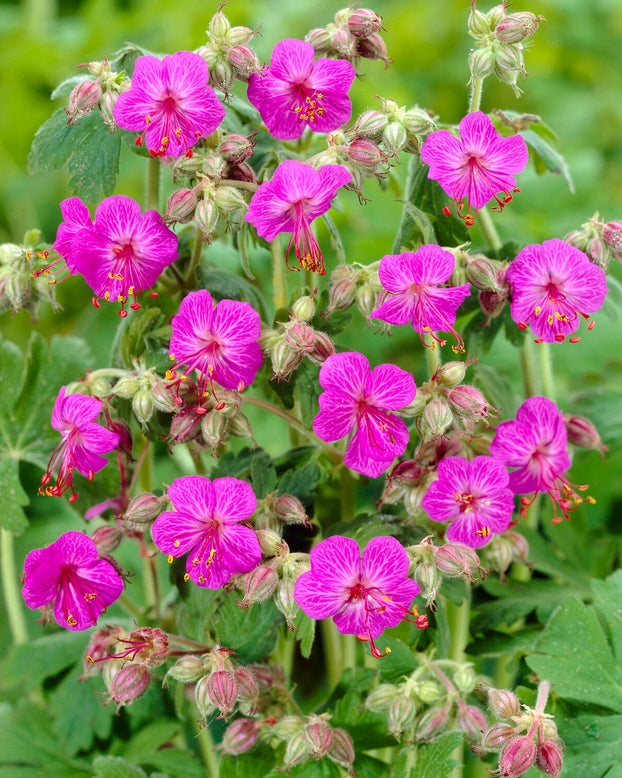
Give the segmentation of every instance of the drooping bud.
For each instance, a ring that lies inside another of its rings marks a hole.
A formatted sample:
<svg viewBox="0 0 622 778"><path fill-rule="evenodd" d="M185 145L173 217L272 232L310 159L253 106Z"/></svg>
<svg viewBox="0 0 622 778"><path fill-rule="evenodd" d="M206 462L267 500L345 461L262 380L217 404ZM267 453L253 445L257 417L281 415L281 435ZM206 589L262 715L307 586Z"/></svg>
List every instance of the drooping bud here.
<svg viewBox="0 0 622 778"><path fill-rule="evenodd" d="M456 723L459 729L465 732L468 739L473 742L480 742L482 736L488 725L486 718L482 711L477 707L470 705L464 705L459 707L456 717Z"/></svg>
<svg viewBox="0 0 622 778"><path fill-rule="evenodd" d="M517 728L503 723L496 723L486 730L482 738L481 747L487 751L499 752L505 744L517 734Z"/></svg>
<svg viewBox="0 0 622 778"><path fill-rule="evenodd" d="M259 739L260 731L260 725L256 720L248 718L239 718L228 725L223 735L221 746L223 752L230 755L235 756L246 752L252 749Z"/></svg>
<svg viewBox="0 0 622 778"><path fill-rule="evenodd" d="M174 678L174 679L183 683L193 683L199 680L205 674L205 666L202 656L188 655L181 656L170 669L167 674Z"/></svg>
<svg viewBox="0 0 622 778"><path fill-rule="evenodd" d="M493 713L500 719L510 719L514 716L518 716L520 712L520 700L514 693L508 690L502 690L491 688L488 691L488 704Z"/></svg>
<svg viewBox="0 0 622 778"><path fill-rule="evenodd" d="M218 412L214 411L203 416L200 422L200 428L201 436L214 456L218 448L225 442L227 435L229 426L229 422L227 418Z"/></svg>
<svg viewBox="0 0 622 778"><path fill-rule="evenodd" d="M326 28L314 28L307 33L304 40L312 45L317 53L324 52L330 49L332 37L331 32Z"/></svg>
<svg viewBox="0 0 622 778"><path fill-rule="evenodd" d="M389 706L387 714L388 730L399 741L403 732L409 729L414 723L417 711L417 706L414 700L410 697L400 694L393 699Z"/></svg>
<svg viewBox="0 0 622 778"><path fill-rule="evenodd" d="M279 581L274 597L274 601L277 607L285 618L289 629L294 630L294 620L298 614L300 609L294 597L295 581L291 578L285 578Z"/></svg>
<svg viewBox="0 0 622 778"><path fill-rule="evenodd" d="M315 311L315 303L313 295L303 295L295 301L292 307L292 313L296 318L306 322L313 318Z"/></svg>
<svg viewBox="0 0 622 778"><path fill-rule="evenodd" d="M442 576L440 572L432 562L423 562L415 568L414 578L421 590L421 596L425 598L427 607L432 607L442 583Z"/></svg>
<svg viewBox="0 0 622 778"><path fill-rule="evenodd" d="M348 15L346 23L347 27L351 34L357 37L365 38L374 33L378 33L381 29L382 17L372 10L364 8L354 10L354 11Z"/></svg>
<svg viewBox="0 0 622 778"><path fill-rule="evenodd" d="M142 531L151 526L161 511L161 500L153 494L147 492L134 497L129 503L123 516L124 523L129 528L135 530Z"/></svg>
<svg viewBox="0 0 622 778"><path fill-rule="evenodd" d="M350 60L355 60L357 56L357 39L346 29L338 29L331 35L331 49L336 53L338 57Z"/></svg>
<svg viewBox="0 0 622 778"><path fill-rule="evenodd" d="M499 41L505 44L512 44L521 42L526 38L536 33L540 21L545 21L544 17L536 15L530 12L517 12L509 15L500 21L495 30L495 35Z"/></svg>
<svg viewBox="0 0 622 778"><path fill-rule="evenodd" d="M495 51L492 46L488 45L483 47L472 50L469 56L469 64L472 80L485 78L494 71L496 62Z"/></svg>
<svg viewBox="0 0 622 778"><path fill-rule="evenodd" d="M259 687L254 673L246 667L237 667L234 671L235 677L238 684L238 702L248 708L248 713L254 713L256 709L259 693Z"/></svg>
<svg viewBox="0 0 622 778"><path fill-rule="evenodd" d="M463 664L454 672L452 677L455 687L461 692L465 694L469 694L474 690L476 683L476 676L472 667L468 664Z"/></svg>
<svg viewBox="0 0 622 778"><path fill-rule="evenodd" d="M210 199L201 199L198 203L194 213L194 220L197 226L202 232L206 239L210 240L219 222L219 211L214 202Z"/></svg>
<svg viewBox="0 0 622 778"><path fill-rule="evenodd" d="M423 742L434 739L447 728L449 721L449 711L447 706L443 707L433 707L424 712L417 723L415 737L417 742Z"/></svg>
<svg viewBox="0 0 622 778"><path fill-rule="evenodd" d="M327 755L332 745L332 729L322 718L315 716L310 716L311 720L305 727L303 731L303 741L307 748L312 759L318 760Z"/></svg>
<svg viewBox="0 0 622 778"><path fill-rule="evenodd" d="M535 761L537 753L536 745L532 738L525 736L517 736L506 742L502 748L499 757L499 771L500 775L510 778L518 778L524 774Z"/></svg>
<svg viewBox="0 0 622 778"><path fill-rule="evenodd" d="M300 732L293 735L288 739L283 759L285 767L290 768L305 761L309 755L309 750L304 740L303 732Z"/></svg>
<svg viewBox="0 0 622 778"><path fill-rule="evenodd" d="M329 292L328 314L338 310L345 310L354 303L356 291L356 284L353 277L341 277L337 278L333 270Z"/></svg>
<svg viewBox="0 0 622 778"><path fill-rule="evenodd" d="M365 58L373 60L382 60L385 64L385 68L391 64L391 58L387 56L387 49L383 38L377 33L373 33L365 38L356 38L356 54Z"/></svg>
<svg viewBox="0 0 622 778"><path fill-rule="evenodd" d="M113 659L105 663L103 675L110 701L116 703L118 711L121 707L130 705L142 696L148 687L150 679L149 670L143 665L131 662L116 663Z"/></svg>
<svg viewBox="0 0 622 778"><path fill-rule="evenodd" d="M603 455L608 447L604 445L596 428L590 420L584 417L564 413L564 420L569 442L579 447L590 449L599 449Z"/></svg>
<svg viewBox="0 0 622 778"><path fill-rule="evenodd" d="M365 706L371 711L380 713L388 710L394 699L401 694L399 687L394 684L386 684L381 684L373 691L369 694L365 702Z"/></svg>
<svg viewBox="0 0 622 778"><path fill-rule="evenodd" d="M142 424L147 424L155 411L153 399L151 393L148 389L139 389L132 399L132 409L138 421Z"/></svg>
<svg viewBox="0 0 622 778"><path fill-rule="evenodd" d="M197 196L193 190L186 188L181 188L172 193L168 198L165 219L169 223L180 223L184 224L189 222L194 218L194 214L197 206Z"/></svg>
<svg viewBox="0 0 622 778"><path fill-rule="evenodd" d="M547 775L556 778L560 775L563 765L563 755L560 747L556 740L552 739L543 739L538 742L537 747L537 751L536 762L539 769Z"/></svg>
<svg viewBox="0 0 622 778"><path fill-rule="evenodd" d="M213 706L220 710L222 715L218 718L228 719L231 715L235 707L238 694L238 684L234 673L226 670L219 670L212 673L206 680L206 694Z"/></svg>
<svg viewBox="0 0 622 778"><path fill-rule="evenodd" d="M238 45L231 48L228 52L227 56L230 63L233 67L238 80L248 83L252 74L257 73L261 71L261 64L255 52L249 47L245 45Z"/></svg>
<svg viewBox="0 0 622 778"><path fill-rule="evenodd" d="M417 420L417 426L421 434L424 439L437 438L441 436L453 422L454 418L449 404L443 399L439 397L434 397L425 407L422 414Z"/></svg>
<svg viewBox="0 0 622 778"><path fill-rule="evenodd" d="M329 759L344 767L351 773L352 771L352 765L355 759L355 753L352 738L343 728L332 728L332 742L331 747L327 755Z"/></svg>
<svg viewBox="0 0 622 778"><path fill-rule="evenodd" d="M485 291L481 291L478 298L480 307L483 313L491 319L495 318L501 314L508 299L508 294L506 290L499 292L489 290Z"/></svg>
<svg viewBox="0 0 622 778"><path fill-rule="evenodd" d="M64 110L69 117L68 123L73 124L79 119L88 115L96 109L102 97L102 90L99 81L83 81L74 88L71 93L69 98L68 107Z"/></svg>
<svg viewBox="0 0 622 778"><path fill-rule="evenodd" d="M453 388L461 384L465 377L467 368L469 363L460 361L450 361L438 368L432 379L440 386L448 388Z"/></svg>
<svg viewBox="0 0 622 778"><path fill-rule="evenodd" d="M244 595L242 601L238 603L241 607L249 608L253 602L262 602L270 598L275 590L279 581L279 577L274 568L267 564L261 564L245 576Z"/></svg>
<svg viewBox="0 0 622 778"><path fill-rule="evenodd" d="M123 540L123 532L116 526L107 525L99 527L93 532L91 537L100 553L109 553L117 549Z"/></svg>
<svg viewBox="0 0 622 778"><path fill-rule="evenodd" d="M451 577L458 577L466 580L477 581L476 576L479 572L482 576L486 573L481 567L481 563L477 554L472 548L460 543L447 543L435 550L434 563L444 576Z"/></svg>

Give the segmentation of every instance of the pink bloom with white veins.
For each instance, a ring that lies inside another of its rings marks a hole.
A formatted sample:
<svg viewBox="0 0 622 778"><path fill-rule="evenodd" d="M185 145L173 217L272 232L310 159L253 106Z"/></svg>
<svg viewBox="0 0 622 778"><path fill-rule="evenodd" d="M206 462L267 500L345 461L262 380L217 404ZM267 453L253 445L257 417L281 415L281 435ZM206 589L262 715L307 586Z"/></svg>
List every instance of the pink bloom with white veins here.
<svg viewBox="0 0 622 778"><path fill-rule="evenodd" d="M418 616L416 608L411 609L412 600L420 593L420 587L408 576L410 565L409 557L402 545L393 537L378 537L371 540L362 554L356 540L341 536L331 536L313 547L310 554L311 570L303 574L296 580L294 596L297 603L308 616L314 619L332 618L341 634L356 634L359 639L369 641L372 655L378 658L385 655L373 644L386 628L396 626L404 619L414 621L421 629L428 625L426 615Z"/></svg>
<svg viewBox="0 0 622 778"><path fill-rule="evenodd" d="M589 314L600 310L604 302L608 289L605 275L602 269L590 262L584 253L562 240L554 239L523 248L509 266L505 274L512 287L511 316L521 330L530 326L536 337L536 342L561 342L578 329L582 318L590 319ZM580 337L570 337L569 342L573 343L579 341ZM591 320L587 330L591 330L595 323Z"/></svg>
<svg viewBox="0 0 622 778"><path fill-rule="evenodd" d="M460 138L456 138L447 130L441 130L428 135L421 149L421 159L430 166L428 178L436 180L457 206L457 213L467 226L471 226L478 210L494 198L496 203L492 210L500 211L513 199L512 192L518 192L514 175L523 171L528 161L528 149L525 140L519 135L504 138L498 133L489 117L480 111L469 114L462 119L459 126ZM447 216L450 212L450 207L442 209ZM471 214L471 208L475 208L475 213Z"/></svg>
<svg viewBox="0 0 622 778"><path fill-rule="evenodd" d="M272 136L282 140L298 139L307 127L316 132L328 133L337 129L349 121L353 109L347 93L355 77L355 70L348 61L322 58L314 62L315 50L310 43L293 39L286 39L275 45L269 67L250 76L247 96L250 102L256 107Z"/></svg>
<svg viewBox="0 0 622 778"><path fill-rule="evenodd" d="M230 477L219 478L213 481L201 476L187 476L175 480L168 488L167 492L175 510L161 513L152 526L152 535L155 545L171 559L188 554L186 580L192 579L197 585L212 589L218 589L229 581L232 575L249 572L261 562L261 552L255 531L242 523L250 518L256 509L257 500L249 483Z"/></svg>
<svg viewBox="0 0 622 778"><path fill-rule="evenodd" d="M451 521L447 534L447 541L462 543L472 548L484 547L490 540L492 534L500 534L509 528L514 507L513 492L508 486L509 476L505 467L488 456L478 456L470 461L458 456L442 459L438 466L438 479L430 484L422 501L422 507L435 522Z"/></svg>
<svg viewBox="0 0 622 778"><path fill-rule="evenodd" d="M412 375L392 364L380 365L371 370L368 360L358 352L344 352L329 356L322 366L319 379L324 392L319 396L320 413L314 418L313 431L323 440L330 442L343 438L355 430L346 450L344 462L351 469L371 477L378 477L390 466L395 458L404 452L408 443L409 435L405 422L390 412L406 407L415 398L416 386Z"/></svg>
<svg viewBox="0 0 622 778"><path fill-rule="evenodd" d="M311 228L312 221L329 210L339 188L350 181L352 177L349 171L341 165L326 165L317 170L306 164L291 159L280 164L275 171L272 180L262 183L254 194L245 217L246 221L254 225L258 235L271 242L282 232L291 233L286 255L286 264L290 270L306 269L321 275L326 275L322 253ZM299 267L289 268L288 258L293 244Z"/></svg>
<svg viewBox="0 0 622 778"><path fill-rule="evenodd" d="M399 255L389 255L382 258L379 268L379 280L385 290L390 293L381 306L371 313L371 317L396 325L410 324L421 336L425 333L442 346L447 342L435 335L435 331L450 331L455 337L458 345L452 347L455 352L464 350L463 341L454 328L457 310L471 292L469 284L447 288L442 286L451 276L455 267L455 257L435 244L423 245L416 253L406 252Z"/></svg>
<svg viewBox="0 0 622 778"><path fill-rule="evenodd" d="M24 583L22 592L25 603L29 608L36 609L49 604L53 605L55 619L59 625L73 631L84 630L95 625L102 612L119 598L123 590L123 580L110 562L99 558L97 549L93 540L80 532L72 531L64 534L54 543L43 549L35 549L27 555L24 565Z"/></svg>
<svg viewBox="0 0 622 778"><path fill-rule="evenodd" d="M151 156L192 156L192 148L200 138L210 135L220 124L225 116L225 111L212 88L208 85L209 73L206 63L199 55L191 52L178 52L161 60L153 56L142 56L137 59L129 90L119 95L113 110L115 122L123 128L141 133L136 142L140 147L145 143Z"/></svg>
<svg viewBox="0 0 622 778"><path fill-rule="evenodd" d="M73 471L77 470L89 480L107 464L108 460L102 455L111 452L119 443L119 435L94 422L103 408L103 403L95 398L77 394L66 396L64 385L60 390L52 412L51 426L62 434L62 439L50 458L46 472L42 478L39 494L50 496L60 496L69 488L72 492L69 502L74 502L78 496L73 487ZM57 484L49 487L53 472L58 465Z"/></svg>

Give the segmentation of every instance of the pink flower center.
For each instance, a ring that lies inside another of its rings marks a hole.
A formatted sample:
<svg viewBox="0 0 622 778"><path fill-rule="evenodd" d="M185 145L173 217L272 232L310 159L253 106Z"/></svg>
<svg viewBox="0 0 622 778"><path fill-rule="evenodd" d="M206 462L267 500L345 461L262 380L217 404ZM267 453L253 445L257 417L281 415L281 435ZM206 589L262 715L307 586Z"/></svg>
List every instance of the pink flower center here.
<svg viewBox="0 0 622 778"><path fill-rule="evenodd" d="M101 594L90 583L81 577L76 566L62 566L58 587L58 592L64 617L68 624L72 626L77 626L76 614L86 611L92 623L95 624L103 608L92 602Z"/></svg>
<svg viewBox="0 0 622 778"><path fill-rule="evenodd" d="M360 426L362 422L367 422L366 426L369 446L384 451L388 449L386 438L391 446L395 444L394 432L400 427L400 422L388 412L368 403L365 399L358 400L357 419L357 425ZM379 430L382 437L379 441L375 434L375 430Z"/></svg>
<svg viewBox="0 0 622 778"><path fill-rule="evenodd" d="M316 121L318 117L322 117L327 113L321 101L324 97L322 93L311 90L303 84L299 84L295 86L295 91L292 102L288 108L297 115L298 123L305 122L312 126Z"/></svg>
<svg viewBox="0 0 622 778"><path fill-rule="evenodd" d="M422 344L427 347L436 348L437 343L441 346L446 345L447 341L437 336L430 325L430 321L441 322L444 331L452 332L458 344L452 346L453 353L464 353L465 349L463 340L455 329L449 322L442 309L437 303L433 295L427 294L427 290L432 287L428 284L421 284L413 283L407 290L408 294L412 295L414 302L414 317L417 324L416 328ZM422 333L427 333L433 340L432 344L425 342L422 337Z"/></svg>
<svg viewBox="0 0 622 778"><path fill-rule="evenodd" d="M326 275L322 253L313 233L306 212L305 201L302 200L293 204L295 226L286 251L286 263L289 270L298 270L303 269L315 272L319 275ZM299 263L299 267L290 267L288 260L292 243L294 247L295 255Z"/></svg>
<svg viewBox="0 0 622 778"><path fill-rule="evenodd" d="M194 141L201 136L201 132L193 126L186 112L181 106L182 101L176 96L167 94L163 99L154 101L154 109L153 114L147 114L144 118L146 126L145 131L136 138L136 145L142 146L144 142L144 136L148 128L153 124L158 126L160 133L158 141L160 146L149 149L150 156L166 156L173 136L185 147L185 155L188 159L194 155L188 140Z"/></svg>
<svg viewBox="0 0 622 778"><path fill-rule="evenodd" d="M75 450L81 443L81 434L79 428L70 423L68 427L62 434L62 439L53 451L48 464L46 472L42 477L38 493L43 496L60 496L71 488L72 494L68 501L74 503L78 496L73 487L72 481L73 471L76 466L76 459ZM57 483L53 486L49 486L52 480L52 474L58 464L58 470ZM88 477L89 481L93 480L94 473L89 470Z"/></svg>
<svg viewBox="0 0 622 778"><path fill-rule="evenodd" d="M165 374L166 379L173 382L167 388L176 387L174 401L179 405L183 404L183 400L179 397L179 389L182 383L186 383L188 379L187 374L196 369L199 374L198 401L200 406L209 395L208 383L212 394L217 402L215 410L222 410L226 403L218 401L214 385L214 381L221 383L225 380L234 383L234 379L230 376L224 368L222 359L226 351L226 345L214 334L209 332L198 337L197 342L201 344L198 349L187 354L177 355L171 354L169 358L175 362ZM245 388L243 383L239 382L237 388L238 392L242 392ZM178 376L177 371L185 366L184 372Z"/></svg>
<svg viewBox="0 0 622 778"><path fill-rule="evenodd" d="M582 496L576 492L584 492L588 489L588 485L575 485L566 480L563 473L557 470L553 464L551 455L540 446L532 453L529 462L529 469L537 472L538 485L532 497L521 497L521 516L525 518L527 508L531 506L540 492L547 491L553 503L554 515L551 523L558 523L562 521L562 517L557 515L558 506L564 518L569 519L569 513L575 510L579 504L586 502L591 504L595 503L594 498L588 495Z"/></svg>
<svg viewBox="0 0 622 778"><path fill-rule="evenodd" d="M527 318L518 322L517 326L521 329L525 330L532 319L538 320L539 325L553 330L555 342L563 342L567 335L562 331L555 331L568 328L575 329L574 325L579 315L589 321L591 317L577 308L563 291L560 285L563 281L556 282L551 279L546 285L541 287L543 293L540 302L534 306ZM575 343L580 341L580 337L571 337L568 342ZM595 323L593 319L588 326L588 330L593 329ZM543 342L543 338L537 338L534 342ZM543 317L544 322L539 317Z"/></svg>
<svg viewBox="0 0 622 778"><path fill-rule="evenodd" d="M223 557L218 537L219 536L220 522L212 518L210 519L203 519L198 544L190 551L189 560L190 567L196 568L204 565L204 571L200 571L197 581L198 584L203 584L207 582L210 576L212 564L221 561ZM184 574L184 581L188 581L190 577L189 573ZM173 546L179 546L181 541L175 540ZM173 560L173 556L169 555L168 560L170 564Z"/></svg>

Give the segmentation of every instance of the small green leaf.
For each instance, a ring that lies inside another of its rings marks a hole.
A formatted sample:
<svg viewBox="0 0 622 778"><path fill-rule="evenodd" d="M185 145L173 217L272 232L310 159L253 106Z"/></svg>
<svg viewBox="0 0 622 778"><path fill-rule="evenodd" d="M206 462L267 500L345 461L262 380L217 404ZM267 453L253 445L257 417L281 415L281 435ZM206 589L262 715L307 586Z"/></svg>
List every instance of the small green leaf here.
<svg viewBox="0 0 622 778"><path fill-rule="evenodd" d="M28 521L22 507L29 505L29 498L23 488L19 479L19 465L18 460L10 458L0 457L0 494L2 494L2 511L0 515L0 526L15 535L20 535L28 525Z"/></svg>
<svg viewBox="0 0 622 778"><path fill-rule="evenodd" d="M297 371L297 387L301 418L306 429L312 430L315 416L320 412L318 399L322 389L319 382L319 366L313 364L306 359Z"/></svg>
<svg viewBox="0 0 622 778"><path fill-rule="evenodd" d="M288 469L280 478L277 484L278 488L280 494L291 494L304 501L312 501L315 488L319 479L320 472L318 467L313 461L297 469Z"/></svg>
<svg viewBox="0 0 622 778"><path fill-rule="evenodd" d="M262 457L256 456L251 460L250 471L250 478L255 494L258 499L263 499L266 495L274 490L276 485L276 471L269 459Z"/></svg>
<svg viewBox="0 0 622 778"><path fill-rule="evenodd" d="M543 137L532 130L524 130L519 133L524 139L537 159L544 165L544 168L556 175L562 176L566 182L571 193L574 194L575 190L568 166L563 156L550 145ZM540 172L537 164L536 171Z"/></svg>
<svg viewBox="0 0 622 778"><path fill-rule="evenodd" d="M95 770L95 774L94 778L147 778L147 775L142 768L120 757L114 756L99 756L94 759L93 766Z"/></svg>
<svg viewBox="0 0 622 778"><path fill-rule="evenodd" d="M152 308L142 308L139 314L132 317L131 322L125 326L120 341L119 347L125 366L129 368L133 368L132 357L139 357L145 352L146 346L146 337L153 329L161 316L161 312L159 308L156 307ZM125 319L122 328L129 319Z"/></svg>
<svg viewBox="0 0 622 778"><path fill-rule="evenodd" d="M28 690L33 689L49 677L55 676L78 660L84 651L86 640L84 634L64 630L35 639L24 645L13 646L9 649L8 654L0 666L0 683L6 688L21 686Z"/></svg>
<svg viewBox="0 0 622 778"><path fill-rule="evenodd" d="M268 320L267 308L264 299L258 291L249 281L226 270L217 268L208 264L201 264L195 271L201 288L209 291L216 301L224 299L243 301L249 302L261 314L263 319Z"/></svg>
<svg viewBox="0 0 622 778"><path fill-rule="evenodd" d="M390 649L390 653L379 662L380 678L383 683L394 683L399 681L402 677L410 675L416 668L418 663L411 649L402 641L396 638L390 638L384 635L377 639L378 647L385 652L386 648Z"/></svg>
<svg viewBox="0 0 622 778"><path fill-rule="evenodd" d="M502 412L502 418L514 418L518 405L518 401L516 396L513 391L510 381L492 366L479 362L474 367L474 382L480 386L487 400L498 410Z"/></svg>
<svg viewBox="0 0 622 778"><path fill-rule="evenodd" d="M452 754L462 741L462 735L456 731L442 736L439 740L431 744L418 746L416 765L411 772L411 778L447 778L459 764L456 760L451 758Z"/></svg>
<svg viewBox="0 0 622 778"><path fill-rule="evenodd" d="M433 225L428 215L411 203L405 200L398 200L403 204L404 214L408 217L400 227L400 230L394 242L393 249L393 253L398 253L414 243L427 244L436 243L436 237Z"/></svg>
<svg viewBox="0 0 622 778"><path fill-rule="evenodd" d="M303 657L308 659L310 655L315 636L316 621L308 616L300 609L294 620L295 632L295 639L300 642L300 650Z"/></svg>

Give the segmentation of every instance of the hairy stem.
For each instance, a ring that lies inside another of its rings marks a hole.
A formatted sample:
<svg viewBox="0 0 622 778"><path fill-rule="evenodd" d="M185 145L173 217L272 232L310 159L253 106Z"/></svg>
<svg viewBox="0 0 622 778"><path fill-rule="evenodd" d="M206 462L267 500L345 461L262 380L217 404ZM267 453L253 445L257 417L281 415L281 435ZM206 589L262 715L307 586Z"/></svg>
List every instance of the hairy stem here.
<svg viewBox="0 0 622 778"><path fill-rule="evenodd" d="M210 778L219 778L219 760L214 747L214 743L208 726L201 726L201 721L194 721L194 717L192 723L196 733L195 739L199 747L203 762L206 768L206 775Z"/></svg>
<svg viewBox="0 0 622 778"><path fill-rule="evenodd" d="M480 108L484 78L475 78L472 85L469 104L468 113L477 112Z"/></svg>
<svg viewBox="0 0 622 778"><path fill-rule="evenodd" d="M526 337L524 345L519 352L524 394L526 399L540 394L540 378L537 369L533 342L530 337Z"/></svg>
<svg viewBox="0 0 622 778"><path fill-rule="evenodd" d="M15 645L25 645L28 641L28 633L22 605L22 600L19 589L19 577L15 566L13 534L3 528L0 531L0 540L1 548L0 557L2 569L2 582L9 623Z"/></svg>
<svg viewBox="0 0 622 778"><path fill-rule="evenodd" d="M552 355L549 343L545 342L538 345L538 359L539 363L542 388L543 394L548 398L554 402L556 401L556 394L553 367Z"/></svg>
<svg viewBox="0 0 622 778"><path fill-rule="evenodd" d="M495 226L490 211L483 209L478 212L477 216L480 227L485 238L490 247L495 251L499 251L502 247L502 243Z"/></svg>
<svg viewBox="0 0 622 778"><path fill-rule="evenodd" d="M429 378L431 378L441 365L442 361L441 356L441 349L438 343L429 335L424 335L425 341L428 347L424 347L426 364Z"/></svg>
<svg viewBox="0 0 622 778"><path fill-rule="evenodd" d="M287 294L286 264L279 235L271 242L271 249L273 268L273 297L275 310L286 307L288 299Z"/></svg>
<svg viewBox="0 0 622 778"><path fill-rule="evenodd" d="M148 160L147 183L147 191L146 195L147 205L147 209L152 210L158 210L159 206L160 171L161 165L159 157L152 157Z"/></svg>
<svg viewBox="0 0 622 778"><path fill-rule="evenodd" d="M320 628L323 640L325 663L329 682L329 686L331 690L335 688L340 680L343 672L343 650L342 637L332 619L328 618L320 621Z"/></svg>
<svg viewBox="0 0 622 778"><path fill-rule="evenodd" d="M265 400L248 395L243 395L244 402L262 409L286 421L289 426L293 427L314 443L322 448L334 464L340 464L343 460L343 456L335 447L319 438L311 431L306 429L299 419L287 411Z"/></svg>
<svg viewBox="0 0 622 778"><path fill-rule="evenodd" d="M219 181L219 186L224 185L229 186L240 189L255 192L259 188L259 184L251 182L241 181L235 180L223 179Z"/></svg>
<svg viewBox="0 0 622 778"><path fill-rule="evenodd" d="M449 658L455 662L465 662L465 649L469 639L470 612L471 598L471 587L467 582L466 587L466 595L460 606L448 601L446 607L450 630L450 639ZM451 756L461 764L451 773L451 778L463 778L464 745L462 742L454 751Z"/></svg>
<svg viewBox="0 0 622 778"><path fill-rule="evenodd" d="M186 286L191 283L192 278L192 274L199 263L203 245L201 237L202 235L201 229L197 227L195 237L195 241L190 261L184 282Z"/></svg>

